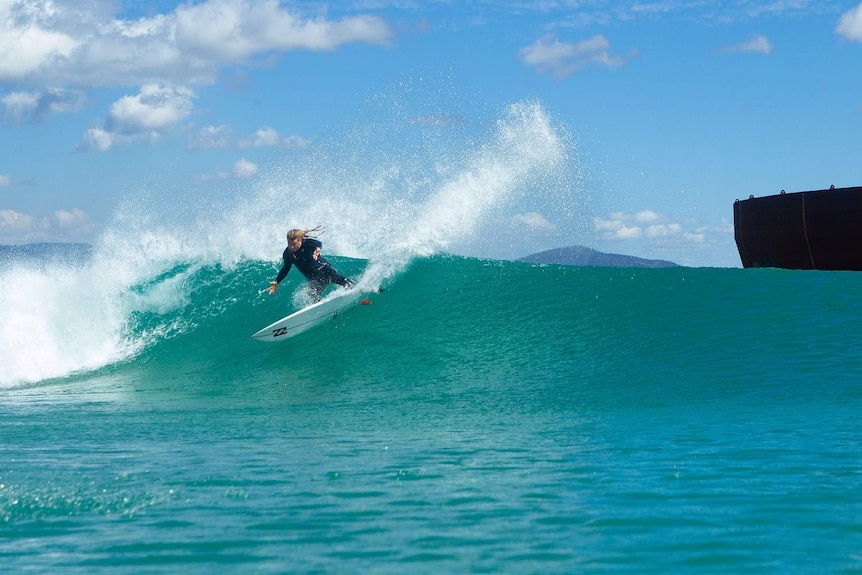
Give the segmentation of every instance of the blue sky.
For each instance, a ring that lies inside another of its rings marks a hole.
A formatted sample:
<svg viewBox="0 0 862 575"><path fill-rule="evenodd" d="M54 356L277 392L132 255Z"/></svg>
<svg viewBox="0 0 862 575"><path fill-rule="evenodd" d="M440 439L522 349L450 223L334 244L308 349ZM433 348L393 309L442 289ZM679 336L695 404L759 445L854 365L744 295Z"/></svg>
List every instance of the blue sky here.
<svg viewBox="0 0 862 575"><path fill-rule="evenodd" d="M495 215L501 235L517 229L523 237L480 242L462 252L487 257L518 257L534 251L573 244L697 266L739 266L731 223L734 199L780 192L862 185L859 135L862 123L862 4L850 0L459 1L359 0L352 2L213 0L195 2L88 0L0 0L0 243L95 240L112 221L122 199L149 188L178 201L163 204L166 214L218 202L269 182L287 166L385 123L376 138L355 140L380 155L404 148L404 140L419 139L434 153L475 145L506 107L518 102L537 102L568 146L566 174L552 183L570 187L556 199L549 183Z"/></svg>

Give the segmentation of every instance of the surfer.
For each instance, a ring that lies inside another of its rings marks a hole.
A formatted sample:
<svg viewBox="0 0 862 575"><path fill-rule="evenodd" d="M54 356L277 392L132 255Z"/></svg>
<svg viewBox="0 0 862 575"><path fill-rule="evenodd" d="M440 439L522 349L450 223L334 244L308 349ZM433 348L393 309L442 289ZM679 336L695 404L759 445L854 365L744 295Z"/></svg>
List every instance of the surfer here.
<svg viewBox="0 0 862 575"><path fill-rule="evenodd" d="M316 232L322 233L322 227L318 226L309 230L291 229L287 234L288 245L283 254L284 263L275 280L270 283L267 292L272 295L277 293L279 284L287 275L294 264L307 280L311 297L314 303L319 301L321 294L328 285L333 282L341 286L350 287L354 285L351 280L340 275L325 258L320 255L322 243L316 236L310 235Z"/></svg>

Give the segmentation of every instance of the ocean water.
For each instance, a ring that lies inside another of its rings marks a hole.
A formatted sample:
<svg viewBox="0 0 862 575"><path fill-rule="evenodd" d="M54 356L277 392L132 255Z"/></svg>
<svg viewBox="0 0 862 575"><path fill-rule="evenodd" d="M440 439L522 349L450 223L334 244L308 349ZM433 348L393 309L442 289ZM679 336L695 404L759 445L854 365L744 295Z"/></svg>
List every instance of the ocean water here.
<svg viewBox="0 0 862 575"><path fill-rule="evenodd" d="M459 573L688 572L745 573L855 572L862 569L862 372L856 274L774 270L571 268L438 255L418 258L385 283L385 291L307 333L278 344L261 344L248 335L283 312L285 301L258 295L273 273L273 263L249 261L232 266L179 264L138 289L188 294L176 309L134 311L118 335L133 352L101 366L31 381L11 381L7 370L64 356L64 334L44 356L11 357L4 347L0 416L0 561L11 572ZM333 257L342 272L360 276L366 261ZM5 338L17 325L7 306L1 324Z"/></svg>
<svg viewBox="0 0 862 575"><path fill-rule="evenodd" d="M578 198L545 195L570 159L559 133L540 106L527 103L505 112L483 140L449 157L415 154L360 168L334 154L305 159L301 167L284 167L283 178L199 212L192 223L173 221L155 195L143 193L119 201L114 220L92 245L0 250L0 571L12 573L819 573L862 572L862 365L858 274L733 268L576 268L457 256L459 246L506 237L499 210L545 201L563 215ZM325 251L338 270L369 290L370 305L360 305L299 336L274 345L256 342L249 335L303 304L303 280L293 271L274 298L263 292L276 273L286 228L326 224ZM416 171L415 158L435 158L430 172Z"/></svg>

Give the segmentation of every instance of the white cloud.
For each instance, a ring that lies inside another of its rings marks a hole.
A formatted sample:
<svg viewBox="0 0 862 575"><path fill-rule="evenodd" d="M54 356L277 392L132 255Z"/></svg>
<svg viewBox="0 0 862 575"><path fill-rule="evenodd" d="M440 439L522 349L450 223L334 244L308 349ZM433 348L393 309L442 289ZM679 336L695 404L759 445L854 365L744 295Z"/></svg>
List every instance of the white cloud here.
<svg viewBox="0 0 862 575"><path fill-rule="evenodd" d="M233 131L228 125L220 125L218 126L205 126L198 131L189 138L189 149L196 149L207 150L218 149L225 149L231 146L233 138Z"/></svg>
<svg viewBox="0 0 862 575"><path fill-rule="evenodd" d="M730 46L727 46L721 50L726 53L752 53L769 54L774 50L769 40L763 36L756 36L750 40L742 43Z"/></svg>
<svg viewBox="0 0 862 575"><path fill-rule="evenodd" d="M114 143L114 137L110 133L98 128L94 128L87 131L82 138L81 148L87 150L106 151L110 150Z"/></svg>
<svg viewBox="0 0 862 575"><path fill-rule="evenodd" d="M23 92L12 92L0 98L0 102L4 106L6 118L16 122L22 121L34 111L38 104L38 94Z"/></svg>
<svg viewBox="0 0 862 575"><path fill-rule="evenodd" d="M43 92L11 92L0 98L5 110L5 117L9 120L14 122L31 121L38 122L49 114L63 112L76 111L82 107L86 99L84 93L76 90L50 89Z"/></svg>
<svg viewBox="0 0 862 575"><path fill-rule="evenodd" d="M151 84L142 87L139 94L132 96L125 96L121 98L111 106L106 124L112 132L135 135L144 132L160 132L170 129L189 116L192 110L192 101L194 94L191 90L183 87L175 88L165 87L161 85Z"/></svg>
<svg viewBox="0 0 862 575"><path fill-rule="evenodd" d="M65 241L84 241L89 240L93 233L94 229L94 224L90 216L82 210L78 209L66 210L61 209L54 212L52 216L44 225L46 232L46 239L50 238L61 239Z"/></svg>
<svg viewBox="0 0 862 575"><path fill-rule="evenodd" d="M175 30L178 44L184 52L203 55L207 58L216 58L224 64L241 62L253 55L271 51L308 50L332 50L345 43L360 42L386 44L392 35L389 28L380 18L369 16L355 16L336 22L319 19L304 20L282 8L276 0L253 1L249 0L211 0L197 5L185 4L177 8L175 15Z"/></svg>
<svg viewBox="0 0 862 575"><path fill-rule="evenodd" d="M680 237L683 232L683 228L680 224L668 221L667 217L650 210L646 210L635 213L613 212L606 218L593 218L593 230L606 240L628 240L645 238L650 239L655 239L673 237Z"/></svg>
<svg viewBox="0 0 862 575"><path fill-rule="evenodd" d="M267 126L256 131L250 138L246 138L242 140L238 144L240 148L280 147L291 148L303 148L308 146L310 142L306 139L296 135L286 137L282 137L276 129Z"/></svg>
<svg viewBox="0 0 862 575"><path fill-rule="evenodd" d="M0 242L16 243L53 240L76 241L85 241L90 239L94 227L91 217L80 209L64 210L57 210L49 217L40 219L28 214L22 213L10 209L0 210Z"/></svg>
<svg viewBox="0 0 862 575"><path fill-rule="evenodd" d="M653 224L662 220L663 216L651 210L645 210L640 212L639 212L630 217L636 222L640 224Z"/></svg>
<svg viewBox="0 0 862 575"><path fill-rule="evenodd" d="M134 20L117 19L111 12L120 3L103 0L79 4L47 0L13 1L3 0L0 4L0 81L12 81L51 86L121 86L160 83L194 85L214 82L218 70L224 66L241 64L258 55L295 50L332 50L349 43L387 44L393 34L389 26L378 17L360 15L330 21L323 17L304 19L276 0L212 0L196 3L182 3L172 12Z"/></svg>
<svg viewBox="0 0 862 575"><path fill-rule="evenodd" d="M720 224L711 229L717 233L734 234L735 229L733 221L732 221L727 218L722 218ZM708 228L704 228L697 231L704 231L708 230Z"/></svg>
<svg viewBox="0 0 862 575"><path fill-rule="evenodd" d="M106 151L117 145L143 140L156 141L164 134L172 130L189 116L193 110L192 102L195 96L189 88L174 88L153 84L142 87L139 94L132 96L125 96L116 101L111 107L102 127L89 129L85 134L81 145L82 149L91 150Z"/></svg>
<svg viewBox="0 0 862 575"><path fill-rule="evenodd" d="M7 187L12 184L11 183L11 177L5 174L0 174L0 187Z"/></svg>
<svg viewBox="0 0 862 575"><path fill-rule="evenodd" d="M281 143L281 138L276 130L270 127L266 127L258 130L255 134L252 144L253 147L258 147L277 146Z"/></svg>
<svg viewBox="0 0 862 575"><path fill-rule="evenodd" d="M35 220L30 216L10 209L0 210L0 237L15 237L21 234L28 233L34 229Z"/></svg>
<svg viewBox="0 0 862 575"><path fill-rule="evenodd" d="M312 143L307 139L297 135L292 135L282 139L281 144L283 147L297 149L306 148Z"/></svg>
<svg viewBox="0 0 862 575"><path fill-rule="evenodd" d="M13 80L22 80L39 73L40 69L51 63L68 59L81 43L65 31L50 28L61 21L53 2L48 1L37 3L4 1L0 5L0 79Z"/></svg>
<svg viewBox="0 0 862 575"><path fill-rule="evenodd" d="M234 163L231 170L217 173L200 176L198 180L202 181L240 179L250 178L256 175L259 171L258 165L242 157Z"/></svg>
<svg viewBox="0 0 862 575"><path fill-rule="evenodd" d="M835 30L836 33L851 41L858 41L862 42L862 4L859 5L843 14L840 18Z"/></svg>
<svg viewBox="0 0 862 575"><path fill-rule="evenodd" d="M91 0L85 3L59 2L52 0L0 0L0 84L37 86L33 92L4 96L5 116L13 121L38 120L49 113L75 111L85 99L82 90L93 88L158 85L195 86L215 83L220 70L227 66L240 66L260 57L293 50L330 51L351 43L387 45L392 36L391 28L379 17L361 15L332 20L321 17L306 19L277 0L207 0L196 3L181 3L173 12L132 20L117 19L116 12L121 3L110 0ZM83 146L106 151L118 143L140 138L106 127L85 134Z"/></svg>
<svg viewBox="0 0 862 575"><path fill-rule="evenodd" d="M257 165L243 158L234 163L233 169L233 175L238 178L248 178L257 174L259 170Z"/></svg>
<svg viewBox="0 0 862 575"><path fill-rule="evenodd" d="M265 127L258 130L249 137L236 138L231 128L225 124L218 126L207 126L194 133L189 139L189 149L226 149L234 146L242 149L270 147L276 147L298 149L310 146L310 141L298 135L283 137L273 127Z"/></svg>
<svg viewBox="0 0 862 575"><path fill-rule="evenodd" d="M282 139L278 132L273 127L265 127L258 130L249 138L244 139L239 142L239 147L243 148L276 147L281 145Z"/></svg>
<svg viewBox="0 0 862 575"><path fill-rule="evenodd" d="M519 50L519 55L524 63L535 68L543 73L551 73L560 78L569 76L589 65L598 65L613 68L621 67L626 63L625 59L610 54L610 43L603 35L597 35L587 40L577 43L570 43L560 42L552 33L539 38L536 42Z"/></svg>
<svg viewBox="0 0 862 575"><path fill-rule="evenodd" d="M524 213L514 216L515 223L520 227L526 227L529 231L544 232L551 232L556 231L557 227L541 215L535 212Z"/></svg>
<svg viewBox="0 0 862 575"><path fill-rule="evenodd" d="M671 223L667 224L657 224L646 226L645 231L648 238L660 238L672 236L679 236L682 232L682 226L677 223Z"/></svg>
<svg viewBox="0 0 862 575"><path fill-rule="evenodd" d="M60 209L54 212L53 220L57 227L64 229L76 229L89 227L91 224L91 219L86 213L79 209L74 209L70 211Z"/></svg>

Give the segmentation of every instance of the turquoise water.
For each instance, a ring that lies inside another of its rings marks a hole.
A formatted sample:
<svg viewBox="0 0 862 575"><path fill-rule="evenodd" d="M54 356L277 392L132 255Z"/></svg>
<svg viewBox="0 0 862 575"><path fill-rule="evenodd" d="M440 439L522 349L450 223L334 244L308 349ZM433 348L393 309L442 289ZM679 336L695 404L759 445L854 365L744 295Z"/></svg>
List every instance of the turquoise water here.
<svg viewBox="0 0 862 575"><path fill-rule="evenodd" d="M249 334L289 311L302 283L292 275L277 298L260 295L276 268L272 262L240 258L230 264L205 258L169 261L136 277L122 292L99 298L100 258L88 264L53 266L66 290L35 305L26 284L45 273L37 264L5 263L0 269L0 563L11 572L116 573L789 573L856 572L862 570L862 368L858 274L767 270L681 268L649 270L546 266L438 255L417 257L378 281L385 291L305 334L275 345L256 343ZM368 265L364 259L331 258L340 272L359 278Z"/></svg>
<svg viewBox="0 0 862 575"><path fill-rule="evenodd" d="M587 221L577 172L588 170L538 102L510 106L477 140L423 127L418 145L400 132L415 114L376 123L280 164L231 197L213 192L202 199L172 190L129 192L93 245L0 250L0 571L47 573L663 573L834 573L862 571L862 366L858 274L767 270L684 268L654 270L558 267L440 255L517 247L575 234ZM276 274L287 227L326 225L325 251L338 270L369 290L371 300L302 335L273 345L253 341L251 334L305 303L303 283L294 271L274 298L263 291Z"/></svg>

